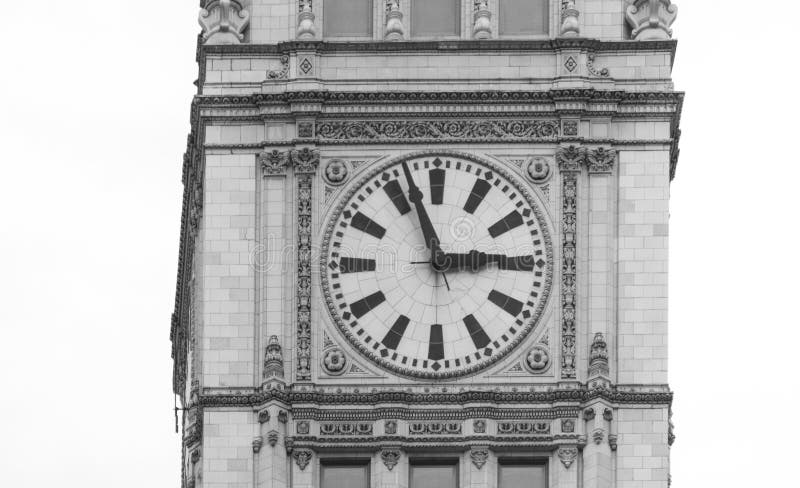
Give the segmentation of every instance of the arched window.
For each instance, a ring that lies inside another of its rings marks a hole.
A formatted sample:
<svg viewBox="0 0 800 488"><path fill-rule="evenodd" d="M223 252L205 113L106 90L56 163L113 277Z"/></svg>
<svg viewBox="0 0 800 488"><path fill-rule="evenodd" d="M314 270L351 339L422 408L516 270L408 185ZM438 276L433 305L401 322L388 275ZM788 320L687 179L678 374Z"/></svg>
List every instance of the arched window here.
<svg viewBox="0 0 800 488"><path fill-rule="evenodd" d="M499 0L499 36L518 36L545 35L549 34L549 0Z"/></svg>

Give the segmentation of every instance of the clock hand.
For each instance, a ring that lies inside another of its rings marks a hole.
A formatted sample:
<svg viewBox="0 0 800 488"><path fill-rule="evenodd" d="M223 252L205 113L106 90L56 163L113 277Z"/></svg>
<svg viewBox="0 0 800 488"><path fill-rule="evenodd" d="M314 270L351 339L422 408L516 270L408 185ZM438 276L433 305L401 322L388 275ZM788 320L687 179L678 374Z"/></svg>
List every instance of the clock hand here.
<svg viewBox="0 0 800 488"><path fill-rule="evenodd" d="M531 255L515 256L509 256L498 254L489 254L473 250L466 254L448 253L444 254L444 261L448 270L465 270L476 271L490 263L497 264L499 269L513 271L534 271L537 267L541 268L543 265L543 261L536 262L535 257Z"/></svg>
<svg viewBox="0 0 800 488"><path fill-rule="evenodd" d="M409 187L409 200L414 204L425 242L427 248L431 249L432 253L431 258L431 265L438 271L442 271L446 266L443 253L440 247L440 241L425 207L422 202L423 194L414 181L407 163L405 160L402 164L403 172Z"/></svg>

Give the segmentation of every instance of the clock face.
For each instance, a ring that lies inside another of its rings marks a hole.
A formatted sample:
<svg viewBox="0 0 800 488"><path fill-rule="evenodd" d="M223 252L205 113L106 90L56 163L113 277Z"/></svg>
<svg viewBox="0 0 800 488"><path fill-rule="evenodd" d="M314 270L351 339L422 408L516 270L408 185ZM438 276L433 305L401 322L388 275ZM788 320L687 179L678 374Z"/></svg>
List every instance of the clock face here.
<svg viewBox="0 0 800 488"><path fill-rule="evenodd" d="M322 255L322 281L329 311L340 330L360 352L383 367L406 376L426 378L444 378L475 372L497 361L521 342L537 323L550 291L552 268L552 250L548 230L531 194L501 167L465 155L433 154L391 162L372 170L344 195L327 226Z"/></svg>

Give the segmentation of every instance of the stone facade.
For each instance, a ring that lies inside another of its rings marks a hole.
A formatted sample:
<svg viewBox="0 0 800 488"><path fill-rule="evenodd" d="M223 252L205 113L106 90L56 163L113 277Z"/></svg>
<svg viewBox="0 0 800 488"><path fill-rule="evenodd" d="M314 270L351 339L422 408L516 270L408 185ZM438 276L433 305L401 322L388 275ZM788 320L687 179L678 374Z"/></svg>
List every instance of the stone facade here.
<svg viewBox="0 0 800 488"><path fill-rule="evenodd" d="M324 0L207 0L202 2L198 92L191 106L192 128L184 161L184 199L175 313L172 319L174 387L183 404L184 459L182 487L213 488L319 488L321 461L344 454L370 462L370 487L409 487L409 461L428 452L448 453L459 460L459 486L496 488L498 463L505 456L528 456L546 463L550 488L667 488L669 481L672 394L667 384L667 258L669 186L676 169L682 94L674 91L670 74L676 46L670 28L677 10L669 1L581 0L548 2L549 37L500 38L497 1L463 1L461 39L411 39L411 0L376 1L371 39L329 41L323 30ZM344 195L377 166L425 152L471 158L501 168L537 202L553 244L549 296L535 326L511 354L470 375L426 380L392 373L371 361L341 334L328 310L319 261L331 217Z"/></svg>

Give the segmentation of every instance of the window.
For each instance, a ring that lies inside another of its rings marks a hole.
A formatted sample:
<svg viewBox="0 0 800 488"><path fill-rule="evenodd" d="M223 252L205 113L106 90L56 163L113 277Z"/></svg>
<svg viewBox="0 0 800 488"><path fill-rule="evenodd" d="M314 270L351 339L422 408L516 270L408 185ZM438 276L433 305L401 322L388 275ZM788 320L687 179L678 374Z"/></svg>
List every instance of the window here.
<svg viewBox="0 0 800 488"><path fill-rule="evenodd" d="M458 465L457 460L436 460L431 462L425 461L412 461L410 468L410 488L457 488L458 484Z"/></svg>
<svg viewBox="0 0 800 488"><path fill-rule="evenodd" d="M427 37L458 36L460 33L461 17L461 0L412 0L411 11L411 26L412 36L417 37Z"/></svg>
<svg viewBox="0 0 800 488"><path fill-rule="evenodd" d="M372 37L373 13L373 0L324 0L323 23L323 31L325 37Z"/></svg>
<svg viewBox="0 0 800 488"><path fill-rule="evenodd" d="M547 35L549 32L549 17L548 0L500 0L499 7L499 32L501 36L508 35Z"/></svg>
<svg viewBox="0 0 800 488"><path fill-rule="evenodd" d="M515 459L500 459L499 464L499 488L547 488L547 466L545 462L539 462L528 459Z"/></svg>
<svg viewBox="0 0 800 488"><path fill-rule="evenodd" d="M369 488L369 460L363 461L359 460L344 462L329 462L324 460L321 464L320 483L321 488Z"/></svg>

